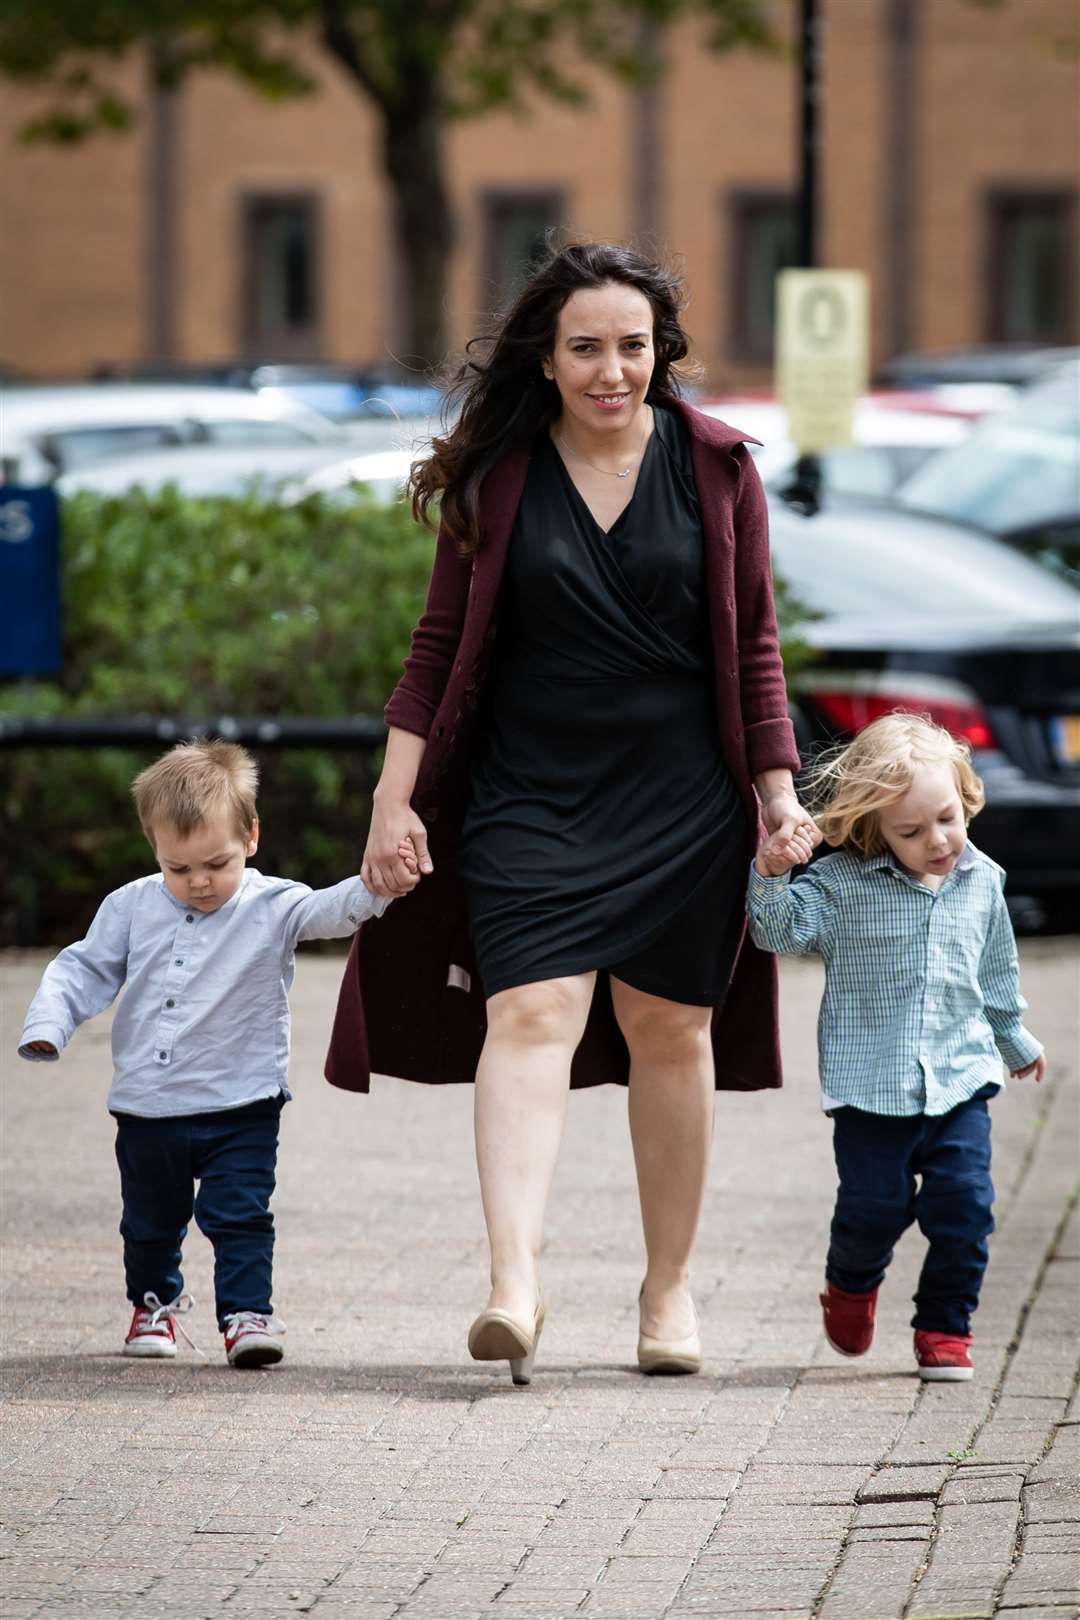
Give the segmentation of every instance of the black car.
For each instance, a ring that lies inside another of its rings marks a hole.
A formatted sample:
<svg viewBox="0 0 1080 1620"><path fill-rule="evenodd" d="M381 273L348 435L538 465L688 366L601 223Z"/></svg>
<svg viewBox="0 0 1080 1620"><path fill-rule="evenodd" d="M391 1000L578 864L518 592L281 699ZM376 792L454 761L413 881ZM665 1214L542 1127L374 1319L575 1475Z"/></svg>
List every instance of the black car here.
<svg viewBox="0 0 1080 1620"><path fill-rule="evenodd" d="M1080 893L1080 591L991 536L960 525L924 519L882 504L836 500L813 517L800 516L778 500L772 508L773 564L799 601L818 613L800 631L816 654L793 682L793 716L804 759L823 743L851 736L879 715L898 709L926 713L971 744L988 799L973 828L973 840L1008 871L1010 905L1018 924L1077 923Z"/></svg>

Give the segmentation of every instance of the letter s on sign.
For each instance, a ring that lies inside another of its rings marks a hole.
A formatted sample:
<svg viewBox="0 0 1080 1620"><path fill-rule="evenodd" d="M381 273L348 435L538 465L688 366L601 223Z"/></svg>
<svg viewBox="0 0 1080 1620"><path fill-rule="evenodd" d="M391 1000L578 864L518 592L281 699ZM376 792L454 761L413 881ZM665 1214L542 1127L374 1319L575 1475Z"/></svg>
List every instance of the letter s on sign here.
<svg viewBox="0 0 1080 1620"><path fill-rule="evenodd" d="M34 526L29 503L22 500L0 502L0 541L11 543L24 543L33 537Z"/></svg>

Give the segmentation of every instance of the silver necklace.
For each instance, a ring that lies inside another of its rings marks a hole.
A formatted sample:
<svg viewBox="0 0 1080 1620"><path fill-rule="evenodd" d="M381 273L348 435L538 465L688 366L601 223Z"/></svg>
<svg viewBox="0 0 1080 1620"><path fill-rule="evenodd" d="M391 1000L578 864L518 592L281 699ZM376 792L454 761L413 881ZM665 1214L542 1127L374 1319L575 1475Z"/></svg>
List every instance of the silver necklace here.
<svg viewBox="0 0 1080 1620"><path fill-rule="evenodd" d="M556 441L574 457L602 475L621 479L625 479L630 476L633 469L632 463L621 471L613 473L609 470L598 467L578 452L560 435L556 435Z"/></svg>

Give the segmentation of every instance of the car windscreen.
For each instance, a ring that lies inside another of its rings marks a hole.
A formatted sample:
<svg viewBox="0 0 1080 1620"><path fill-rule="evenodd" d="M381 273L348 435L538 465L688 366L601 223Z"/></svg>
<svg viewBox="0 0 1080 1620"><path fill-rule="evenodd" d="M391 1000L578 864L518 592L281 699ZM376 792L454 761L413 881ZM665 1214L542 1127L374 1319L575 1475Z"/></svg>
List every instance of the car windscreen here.
<svg viewBox="0 0 1080 1620"><path fill-rule="evenodd" d="M907 508L953 518L1000 534L1080 511L1080 398L1034 402L983 424L964 444L938 452L898 489L896 499Z"/></svg>
<svg viewBox="0 0 1080 1620"><path fill-rule="evenodd" d="M260 446L304 446L323 442L319 436L306 430L305 426L286 419L270 418L253 418L234 420L202 420L197 425L196 437L202 442L231 447Z"/></svg>
<svg viewBox="0 0 1080 1620"><path fill-rule="evenodd" d="M42 437L39 446L49 462L59 471L66 471L101 460L181 444L185 436L177 427L167 423L142 423L72 428L53 431Z"/></svg>
<svg viewBox="0 0 1080 1620"><path fill-rule="evenodd" d="M866 505L823 510L813 518L798 517L785 508L773 507L772 544L774 567L804 604L829 617L888 619L1072 618L1080 623L1080 593L1001 542L954 527L894 513L889 508Z"/></svg>

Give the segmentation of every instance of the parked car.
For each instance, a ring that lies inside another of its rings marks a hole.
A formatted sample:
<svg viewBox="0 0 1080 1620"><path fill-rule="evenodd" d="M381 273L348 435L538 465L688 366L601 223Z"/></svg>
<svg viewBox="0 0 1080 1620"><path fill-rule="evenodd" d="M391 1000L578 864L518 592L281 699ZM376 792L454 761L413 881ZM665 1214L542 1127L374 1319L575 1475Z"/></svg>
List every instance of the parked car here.
<svg viewBox="0 0 1080 1620"><path fill-rule="evenodd" d="M897 356L880 367L876 379L880 386L905 389L919 389L958 386L988 386L1014 389L1027 387L1066 360L1075 359L1080 352L1076 348L1017 344L994 344Z"/></svg>
<svg viewBox="0 0 1080 1620"><path fill-rule="evenodd" d="M973 413L940 408L928 395L866 396L856 407L854 425L855 445L827 450L820 455L823 492L886 498L919 466L939 449L960 443L970 434L977 418ZM718 417L761 440L761 446L751 446L759 472L768 490L780 491L791 479L799 453L788 436L786 412L781 404L773 398L732 396L703 402L700 408L708 415Z"/></svg>
<svg viewBox="0 0 1080 1620"><path fill-rule="evenodd" d="M349 440L336 425L304 405L240 389L185 386L83 385L6 387L0 395L0 464L5 482L35 484L50 482L62 474L103 459L184 445L275 448L325 447L340 456L345 454Z"/></svg>
<svg viewBox="0 0 1080 1620"><path fill-rule="evenodd" d="M995 533L1042 562L1080 578L1080 361L1077 357L1056 368L1046 378L1019 394L1011 408L982 422L964 444L943 451L928 460L897 488L894 498L905 508L970 523Z"/></svg>
<svg viewBox="0 0 1080 1620"><path fill-rule="evenodd" d="M231 449L217 446L187 445L103 460L77 468L55 481L58 492L67 497L84 490L103 495L118 495L137 487L152 493L172 484L184 495L237 497L257 489L264 497L290 505L313 493L347 501L358 486L365 486L378 501L390 504L401 492L417 449L393 448L341 456L341 445Z"/></svg>
<svg viewBox="0 0 1080 1620"><path fill-rule="evenodd" d="M305 405L338 422L350 424L358 421L436 416L442 404L441 390L417 376L392 366L362 366L331 362L282 362L260 363L239 360L201 364L143 364L128 368L99 368L98 378L164 382L197 382L250 389L262 393L273 393Z"/></svg>
<svg viewBox="0 0 1080 1620"><path fill-rule="evenodd" d="M803 629L817 656L795 682L793 716L804 760L825 743L850 737L879 715L897 709L924 712L970 743L988 800L973 829L973 839L1009 873L1008 898L1019 923L1034 923L1068 913L1074 925L1080 900L1080 844L1074 836L1080 804L1080 592L997 540L972 528L927 519L875 503L837 499L813 517L800 517L779 500L771 502L774 566L800 600L820 615Z"/></svg>

